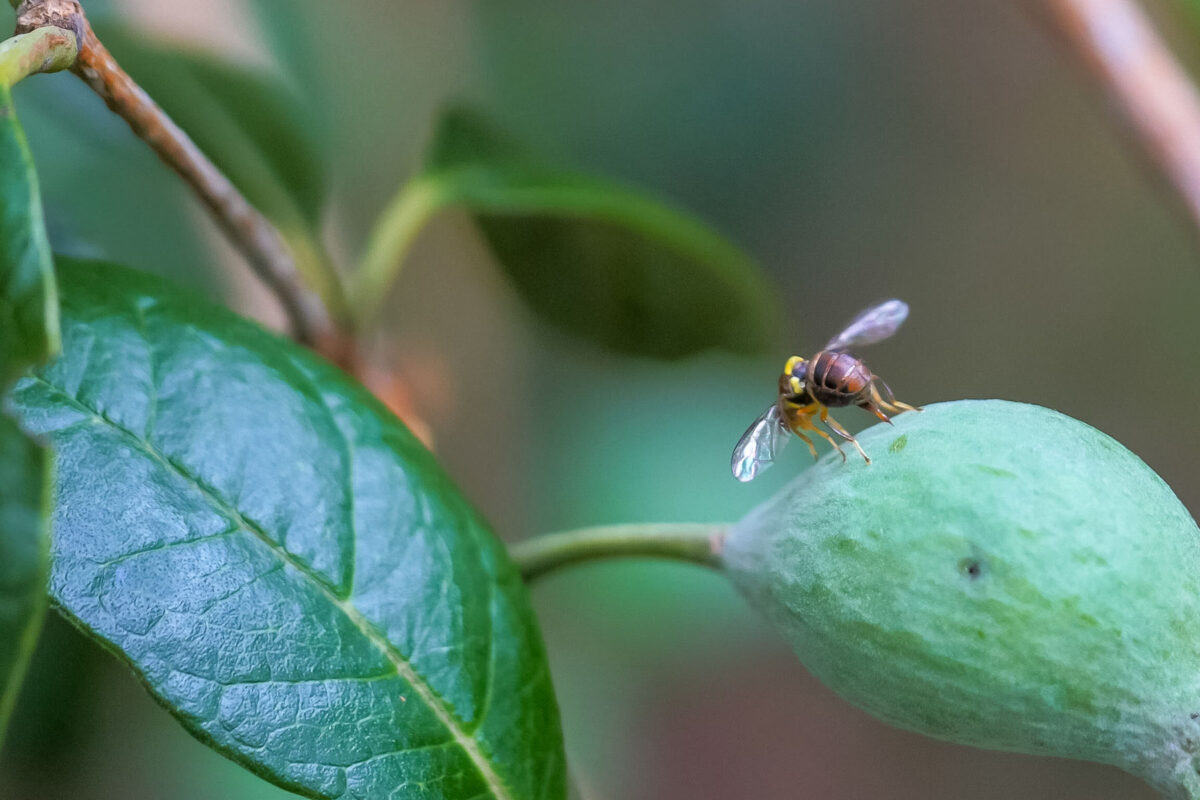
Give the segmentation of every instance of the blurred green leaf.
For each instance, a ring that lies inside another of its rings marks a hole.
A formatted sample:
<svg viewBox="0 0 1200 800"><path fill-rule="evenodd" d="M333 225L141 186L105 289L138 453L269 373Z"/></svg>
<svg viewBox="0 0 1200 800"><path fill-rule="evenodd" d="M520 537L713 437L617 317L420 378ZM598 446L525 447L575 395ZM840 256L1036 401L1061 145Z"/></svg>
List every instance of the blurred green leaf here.
<svg viewBox="0 0 1200 800"><path fill-rule="evenodd" d="M60 457L51 592L60 608L97 639L124 657L159 700L198 738L276 784L312 797L532 800L562 800L565 772L557 710L539 631L523 585L503 548L417 440L365 390L307 351L165 283L108 264L59 260L64 289L64 356L17 385L12 401L27 426L53 440Z"/></svg>
<svg viewBox="0 0 1200 800"><path fill-rule="evenodd" d="M450 106L443 110L429 148L424 171L435 174L467 166L527 168L532 170L537 166L524 148L507 132L499 129L478 110L462 106Z"/></svg>
<svg viewBox="0 0 1200 800"><path fill-rule="evenodd" d="M45 581L48 570L48 536L47 515L50 459L48 452L25 436L7 416L0 415L0 739L1 743L41 626L47 602Z"/></svg>
<svg viewBox="0 0 1200 800"><path fill-rule="evenodd" d="M13 769L36 775L49 769L73 772L71 765L86 757L88 739L106 728L95 721L110 698L105 696L105 684L109 676L125 680L123 668L101 647L58 614L47 612L11 721L5 748L0 754L0 775L8 776ZM0 795L8 787L0 778ZM47 594L43 585L40 594Z"/></svg>
<svg viewBox="0 0 1200 800"><path fill-rule="evenodd" d="M40 193L32 159L8 89L0 85L0 387L5 387L29 366L44 360L54 353L58 346L57 302L51 257L44 224Z"/></svg>
<svg viewBox="0 0 1200 800"><path fill-rule="evenodd" d="M440 120L423 174L406 189L411 204L400 202L388 212L363 267L370 289L357 295L366 302L377 302L387 282L373 278L388 271L411 237L387 231L389 226L412 230L437 206L462 205L472 212L497 259L535 311L559 327L621 352L675 358L717 347L743 352L760 350L772 340L778 315L771 289L756 265L740 250L695 219L631 189L593 177L545 168L475 112L453 107ZM379 246L390 234L401 246Z"/></svg>
<svg viewBox="0 0 1200 800"><path fill-rule="evenodd" d="M622 352L673 358L716 347L751 353L768 345L776 328L776 306L766 279L745 254L697 220L644 195L606 180L545 168L528 157L519 146L473 111L452 107L441 118L426 168L426 180L442 183L452 201L471 209L496 257L533 308L556 325Z"/></svg>
<svg viewBox="0 0 1200 800"><path fill-rule="evenodd" d="M188 52L154 41L133 30L115 25L96 26L98 35L120 64L197 144L257 208L288 232L301 224L311 230L318 227L327 191L327 177L321 143L316 134L320 129L301 100L282 81L206 53Z"/></svg>
<svg viewBox="0 0 1200 800"><path fill-rule="evenodd" d="M326 78L316 59L313 34L312 4L293 0L250 0L250 7L276 60L288 76L296 85L304 87L304 99L309 108L321 107L327 87ZM315 120L319 124L325 120Z"/></svg>
<svg viewBox="0 0 1200 800"><path fill-rule="evenodd" d="M57 302L51 258L43 221L40 195L32 160L7 86L0 85L0 387L6 388L22 371L54 354L59 344ZM48 455L43 449L25 437L9 418L0 414L0 741L3 735L40 627L46 603Z"/></svg>

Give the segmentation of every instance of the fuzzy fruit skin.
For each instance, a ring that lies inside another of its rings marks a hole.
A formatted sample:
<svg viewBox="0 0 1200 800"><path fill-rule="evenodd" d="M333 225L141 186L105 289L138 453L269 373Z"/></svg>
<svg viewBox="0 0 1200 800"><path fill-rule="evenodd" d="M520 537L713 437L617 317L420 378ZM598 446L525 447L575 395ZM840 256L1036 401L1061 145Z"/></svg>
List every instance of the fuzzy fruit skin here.
<svg viewBox="0 0 1200 800"><path fill-rule="evenodd" d="M726 571L745 596L786 634L807 667L846 699L895 725L956 742L989 748L1079 758L1114 764L1141 776L1170 798L1200 799L1200 531L1169 487L1143 462L1108 436L1074 419L1041 407L994 400L941 403L866 430L858 439L875 463L828 455L730 530L723 554Z"/></svg>

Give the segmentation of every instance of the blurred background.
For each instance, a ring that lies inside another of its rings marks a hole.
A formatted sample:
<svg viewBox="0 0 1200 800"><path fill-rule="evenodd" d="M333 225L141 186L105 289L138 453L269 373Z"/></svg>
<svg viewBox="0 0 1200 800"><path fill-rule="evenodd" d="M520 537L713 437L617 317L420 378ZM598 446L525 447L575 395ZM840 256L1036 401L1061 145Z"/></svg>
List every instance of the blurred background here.
<svg viewBox="0 0 1200 800"><path fill-rule="evenodd" d="M291 82L315 108L333 187L323 221L326 241L342 263L352 263L378 211L419 164L437 108L449 98L471 99L549 158L649 189L705 219L758 260L776 285L785 320L775 349L753 359L713 353L670 362L614 355L552 329L529 314L465 214L442 214L421 237L393 295L372 352L379 367L399 380L407 406L431 429L442 462L506 539L603 522L736 520L810 462L802 447L753 484L740 485L728 475L729 451L748 423L772 400L781 362L793 352L808 355L866 303L895 294L911 303L912 317L897 337L870 350L868 362L909 403L997 397L1051 406L1110 433L1149 463L1193 510L1200 508L1200 322L1200 241L1166 189L1125 139L1091 80L1030 11L1034 3L890 0L668 0L429 2L386 0L90 0L89 15L123 18L172 42L219 51ZM1154 797L1149 788L1111 767L966 749L888 728L824 690L719 577L687 566L609 563L555 574L533 588L551 659L578 796L587 800L726 800L733 798L1053 800ZM289 797L193 741L118 664L55 618L45 631L0 764L0 796L8 800L143 798L258 800ZM58 251L105 257L182 281L275 325L278 312L180 183L76 79L54 75L22 83L16 97L41 173L48 220ZM1200 17L1166 1L1149 8L1184 60L1196 65ZM467 387L489 386L486 415L463 401ZM852 430L866 426L866 415L854 410L840 417Z"/></svg>

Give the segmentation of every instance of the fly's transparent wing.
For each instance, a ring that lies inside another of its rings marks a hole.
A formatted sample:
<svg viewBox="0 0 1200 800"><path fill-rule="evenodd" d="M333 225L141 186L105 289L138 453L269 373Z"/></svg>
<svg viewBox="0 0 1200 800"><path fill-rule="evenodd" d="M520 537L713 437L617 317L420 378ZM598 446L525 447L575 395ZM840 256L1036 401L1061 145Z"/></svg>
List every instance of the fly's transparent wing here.
<svg viewBox="0 0 1200 800"><path fill-rule="evenodd" d="M839 334L826 345L825 350L842 351L856 346L876 343L892 336L907 317L909 309L907 304L897 299L890 299L866 309L862 312Z"/></svg>
<svg viewBox="0 0 1200 800"><path fill-rule="evenodd" d="M748 482L772 464L792 435L782 420L777 403L774 403L755 420L743 435L734 449L731 461L733 476L742 482Z"/></svg>

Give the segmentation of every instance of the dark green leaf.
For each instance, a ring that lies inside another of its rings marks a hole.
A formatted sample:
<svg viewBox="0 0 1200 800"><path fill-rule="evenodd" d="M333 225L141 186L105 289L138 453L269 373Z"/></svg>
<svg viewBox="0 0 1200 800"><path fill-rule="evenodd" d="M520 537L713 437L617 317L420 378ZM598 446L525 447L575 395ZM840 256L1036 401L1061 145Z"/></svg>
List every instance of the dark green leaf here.
<svg viewBox="0 0 1200 800"><path fill-rule="evenodd" d="M47 541L46 508L48 504L48 453L24 436L7 416L0 415L0 737L1 741L40 628L46 605Z"/></svg>
<svg viewBox="0 0 1200 800"><path fill-rule="evenodd" d="M110 701L124 705L113 689L114 673L123 668L105 650L57 613L47 613L11 719L5 746L0 753L0 786L10 788L7 778L19 770L27 775L50 774L61 771L73 771L70 765L81 765L96 754L89 744L100 731L109 731L109 721L98 722L97 715L103 715L105 705ZM145 757L145 752L131 753L134 758ZM40 586L40 595L46 598L46 586Z"/></svg>
<svg viewBox="0 0 1200 800"><path fill-rule="evenodd" d="M40 194L32 161L23 132L17 119L9 90L0 85L0 387L5 387L30 365L43 361L56 351L58 345L57 304L52 263L43 220Z"/></svg>
<svg viewBox="0 0 1200 800"><path fill-rule="evenodd" d="M368 393L308 352L162 282L108 265L59 261L64 291L64 356L17 386L13 400L27 427L51 437L59 456L51 596L67 615L126 659L154 693L197 737L277 784L313 797L562 800L566 775L557 712L540 636L523 586L503 548L414 437Z"/></svg>
<svg viewBox="0 0 1200 800"><path fill-rule="evenodd" d="M314 13L315 7L312 3L293 0L251 0L250 7L276 60L291 80L305 89L305 99L309 107L319 107L325 102L327 87L326 76L319 63L318 50L314 41L314 28L323 18Z"/></svg>
<svg viewBox="0 0 1200 800"><path fill-rule="evenodd" d="M426 157L425 171L431 175L466 167L535 167L532 158L511 135L495 126L477 110L461 106L450 106L443 111Z"/></svg>
<svg viewBox="0 0 1200 800"><path fill-rule="evenodd" d="M21 372L55 352L59 343L56 293L38 186L32 160L7 87L0 85L0 390L5 389ZM45 605L46 555L48 536L46 520L49 455L25 437L7 416L0 415L0 736L1 740L40 627Z"/></svg>
<svg viewBox="0 0 1200 800"><path fill-rule="evenodd" d="M185 51L152 42L130 29L97 25L100 38L122 66L215 163L257 208L287 231L297 225L317 228L326 196L326 179L323 156L315 135L318 127L299 98L282 81L206 54Z"/></svg>
<svg viewBox="0 0 1200 800"><path fill-rule="evenodd" d="M551 170L535 163L511 140L471 112L455 109L444 115L432 146L425 177L448 202L459 203L472 210L496 257L534 309L556 325L620 351L676 358L716 346L743 352L761 349L771 341L777 320L776 304L763 274L743 252L693 218L630 189L596 178Z"/></svg>

